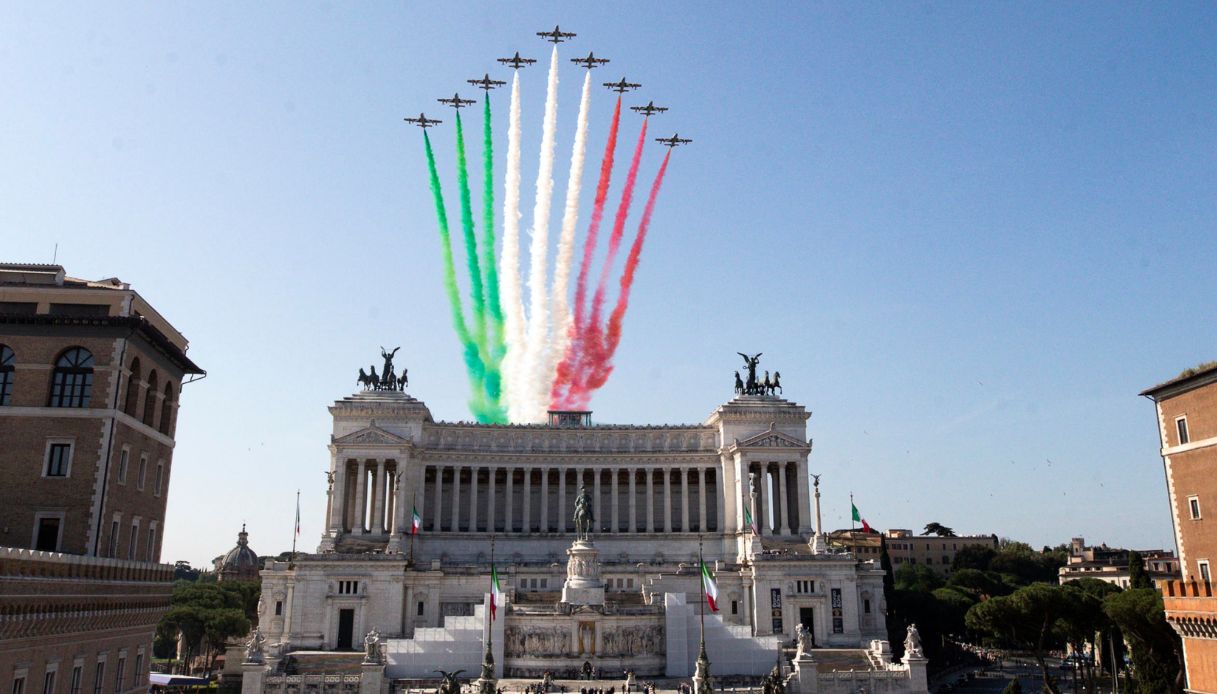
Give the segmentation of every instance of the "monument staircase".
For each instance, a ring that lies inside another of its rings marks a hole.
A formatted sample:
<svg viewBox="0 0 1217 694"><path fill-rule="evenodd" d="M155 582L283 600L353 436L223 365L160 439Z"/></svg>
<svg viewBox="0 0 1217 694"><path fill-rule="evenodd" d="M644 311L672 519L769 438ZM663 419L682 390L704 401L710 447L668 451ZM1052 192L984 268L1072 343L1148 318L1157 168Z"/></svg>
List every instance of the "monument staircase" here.
<svg viewBox="0 0 1217 694"><path fill-rule="evenodd" d="M433 673L436 669L449 670L464 669L468 672L476 673L480 667L483 654L483 637L486 620L486 606L482 604L474 606L474 614L470 616L445 616L443 627L419 627L415 629L413 637L408 639L387 639L384 644L384 651L390 672L396 677Z"/></svg>
<svg viewBox="0 0 1217 694"><path fill-rule="evenodd" d="M716 663L718 672L747 675L764 675L772 668L782 643L778 636L753 636L749 626L725 624L719 614L706 614L704 622L707 655L712 663ZM667 593L664 597L666 611L667 665L667 677L687 677L692 675L701 633L701 621L697 606L688 604L684 593Z"/></svg>
<svg viewBox="0 0 1217 694"><path fill-rule="evenodd" d="M294 674L306 675L323 674L360 674L363 652L307 651L293 651L290 656Z"/></svg>

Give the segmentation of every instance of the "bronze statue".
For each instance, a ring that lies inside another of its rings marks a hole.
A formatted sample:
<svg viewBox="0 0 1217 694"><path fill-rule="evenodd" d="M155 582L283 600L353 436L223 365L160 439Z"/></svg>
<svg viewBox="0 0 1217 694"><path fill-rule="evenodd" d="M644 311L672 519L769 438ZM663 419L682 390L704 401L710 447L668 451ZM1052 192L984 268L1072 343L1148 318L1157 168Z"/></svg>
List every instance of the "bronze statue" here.
<svg viewBox="0 0 1217 694"><path fill-rule="evenodd" d="M403 367L401 375L398 381L398 389L403 392L408 385L408 368Z"/></svg>
<svg viewBox="0 0 1217 694"><path fill-rule="evenodd" d="M461 673L465 671L462 669L450 673L442 670L435 670L442 675L443 680L437 690L437 694L460 694L461 690L461 685L457 677Z"/></svg>
<svg viewBox="0 0 1217 694"><path fill-rule="evenodd" d="M782 388L780 382L780 372L775 371L773 376L773 380L771 386L771 394L780 393L782 392Z"/></svg>
<svg viewBox="0 0 1217 694"><path fill-rule="evenodd" d="M387 352L383 346L381 348L381 354L384 360L384 363L382 373L386 374L386 377L393 374L393 357L401 347L396 347L391 352Z"/></svg>
<svg viewBox="0 0 1217 694"><path fill-rule="evenodd" d="M574 513L574 520L576 528L576 539L588 539L593 519L592 508L591 504L592 502L590 495L587 493L585 485L581 485L575 502Z"/></svg>
<svg viewBox="0 0 1217 694"><path fill-rule="evenodd" d="M739 395L744 393L744 383L741 378L739 371L738 370L734 372L735 383L734 388L735 394ZM361 373L362 375L362 368Z"/></svg>
<svg viewBox="0 0 1217 694"><path fill-rule="evenodd" d="M756 372L759 361L759 357L764 353L758 353L754 356L750 357L746 354L737 352L745 361L745 365L748 371L748 377L745 388L746 394L757 394L757 390L758 386L756 376Z"/></svg>

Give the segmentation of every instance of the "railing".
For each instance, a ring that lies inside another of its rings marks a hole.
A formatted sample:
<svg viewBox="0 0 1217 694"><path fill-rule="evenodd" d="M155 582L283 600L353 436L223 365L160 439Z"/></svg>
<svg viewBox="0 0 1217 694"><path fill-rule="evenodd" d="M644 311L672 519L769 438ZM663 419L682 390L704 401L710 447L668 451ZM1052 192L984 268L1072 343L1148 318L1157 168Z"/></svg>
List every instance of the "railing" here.
<svg viewBox="0 0 1217 694"><path fill-rule="evenodd" d="M1199 582L1195 581L1170 580L1159 583L1164 597L1195 598L1213 598L1213 591L1212 584L1208 581Z"/></svg>

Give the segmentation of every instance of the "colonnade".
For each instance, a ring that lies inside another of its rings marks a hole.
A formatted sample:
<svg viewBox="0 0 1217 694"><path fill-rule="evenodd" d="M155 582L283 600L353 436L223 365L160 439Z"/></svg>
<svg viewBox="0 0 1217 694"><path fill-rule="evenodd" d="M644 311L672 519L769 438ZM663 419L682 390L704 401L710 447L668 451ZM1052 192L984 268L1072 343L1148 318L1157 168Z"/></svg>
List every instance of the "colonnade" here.
<svg viewBox="0 0 1217 694"><path fill-rule="evenodd" d="M798 533L802 520L798 509L805 506L801 501L801 497L806 496L807 479L800 474L798 462L754 462L748 464L748 472L754 475L758 496L755 520L762 535L785 535Z"/></svg>
<svg viewBox="0 0 1217 694"><path fill-rule="evenodd" d="M329 528L357 535L369 534L381 535L399 531L404 523L402 512L397 503L397 487L400 483L397 461L392 459L363 459L346 461L336 467L330 499L329 516Z"/></svg>
<svg viewBox="0 0 1217 694"><path fill-rule="evenodd" d="M476 465L427 465L423 472L423 483L415 502L423 518L423 528L431 531L462 532L574 533L573 510L580 486L585 486L591 498L596 533L720 532L725 515L718 468L705 466L629 468L625 467L581 468L537 466L512 467Z"/></svg>

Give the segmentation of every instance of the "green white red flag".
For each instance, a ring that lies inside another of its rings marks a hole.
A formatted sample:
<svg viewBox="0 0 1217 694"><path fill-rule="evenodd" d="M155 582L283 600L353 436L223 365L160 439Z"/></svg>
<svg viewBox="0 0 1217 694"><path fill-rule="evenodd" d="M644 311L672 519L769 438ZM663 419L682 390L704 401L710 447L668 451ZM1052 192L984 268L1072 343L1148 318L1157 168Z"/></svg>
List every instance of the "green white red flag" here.
<svg viewBox="0 0 1217 694"><path fill-rule="evenodd" d="M412 526L411 534L414 535L418 533L422 523L422 519L415 506L412 509L412 518L411 522Z"/></svg>
<svg viewBox="0 0 1217 694"><path fill-rule="evenodd" d="M493 621L496 617L498 607L503 604L503 594L501 589L496 567L492 563L491 583L490 604L491 620Z"/></svg>
<svg viewBox="0 0 1217 694"><path fill-rule="evenodd" d="M862 530L867 533L872 532L872 529L864 518L860 514L856 506L851 501L852 521L859 522L862 524Z"/></svg>
<svg viewBox="0 0 1217 694"><path fill-rule="evenodd" d="M753 535L756 536L760 534L751 514L747 503L744 504L744 514L745 522L750 528Z"/></svg>
<svg viewBox="0 0 1217 694"><path fill-rule="evenodd" d="M701 573L703 585L707 603L712 612L717 612L718 589L703 559L701 563Z"/></svg>

